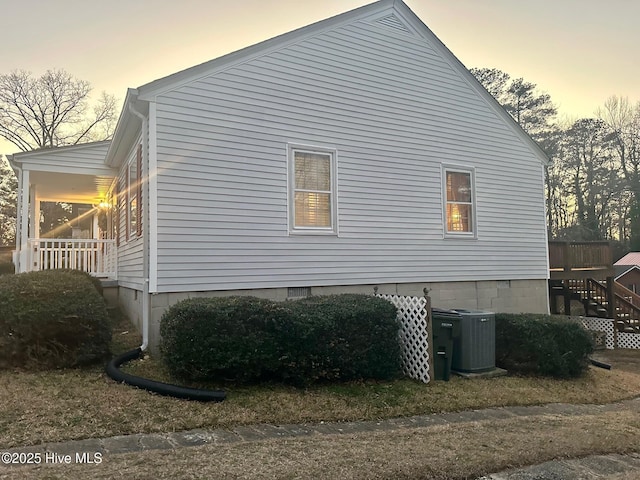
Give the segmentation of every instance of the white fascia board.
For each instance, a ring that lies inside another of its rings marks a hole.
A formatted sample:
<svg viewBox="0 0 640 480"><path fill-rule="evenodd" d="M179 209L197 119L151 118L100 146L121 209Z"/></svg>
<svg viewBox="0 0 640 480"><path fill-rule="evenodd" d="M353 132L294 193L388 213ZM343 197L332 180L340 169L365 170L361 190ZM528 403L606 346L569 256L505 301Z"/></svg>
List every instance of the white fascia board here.
<svg viewBox="0 0 640 480"><path fill-rule="evenodd" d="M387 10L395 4L404 4L399 0L380 0L380 1L319 21L225 55L151 82L138 88L140 100L154 101L155 97L186 84L234 66L268 54L305 39L354 21Z"/></svg>
<svg viewBox="0 0 640 480"><path fill-rule="evenodd" d="M35 172L44 172L69 174L86 175L92 175L102 177L113 177L117 175L117 169L105 166L98 165L94 167L79 167L72 165L65 165L63 169L59 166L45 165L39 164L36 162L24 161L21 165L22 168Z"/></svg>
<svg viewBox="0 0 640 480"><path fill-rule="evenodd" d="M11 166L15 163L22 164L34 160L37 162L38 157L48 157L56 154L60 152L76 151L81 150L89 150L110 145L111 140L106 140L104 141L100 141L64 146L48 148L43 148L36 150L21 152L11 155L6 155L6 156Z"/></svg>
<svg viewBox="0 0 640 480"><path fill-rule="evenodd" d="M138 121L133 116L129 110L128 105L136 100L139 92L136 89L128 88L123 105L110 146L105 158L105 163L109 166L113 167L117 166L116 162L122 146L128 153L128 147L126 143L122 145L125 140L129 135L132 128L138 127ZM135 127L130 124L135 120Z"/></svg>

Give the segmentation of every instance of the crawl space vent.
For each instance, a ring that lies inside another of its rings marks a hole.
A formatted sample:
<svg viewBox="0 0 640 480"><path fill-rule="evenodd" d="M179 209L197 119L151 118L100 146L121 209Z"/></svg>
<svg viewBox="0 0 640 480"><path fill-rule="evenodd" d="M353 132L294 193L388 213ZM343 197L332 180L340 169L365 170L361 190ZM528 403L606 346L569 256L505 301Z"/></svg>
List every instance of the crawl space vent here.
<svg viewBox="0 0 640 480"><path fill-rule="evenodd" d="M287 296L289 298L298 298L307 297L311 295L311 288L309 287L288 287L288 291Z"/></svg>

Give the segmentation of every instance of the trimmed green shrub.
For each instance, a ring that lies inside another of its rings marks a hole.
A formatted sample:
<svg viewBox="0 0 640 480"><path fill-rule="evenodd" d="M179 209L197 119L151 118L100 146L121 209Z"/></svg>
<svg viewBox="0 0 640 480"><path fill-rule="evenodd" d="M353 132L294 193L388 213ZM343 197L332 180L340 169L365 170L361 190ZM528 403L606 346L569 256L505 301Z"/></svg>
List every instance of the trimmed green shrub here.
<svg viewBox="0 0 640 480"><path fill-rule="evenodd" d="M400 349L397 338L398 330L395 307L385 300L363 295L338 295L325 297L313 297L292 302L277 302L251 297L200 298L185 300L172 306L161 318L161 351L169 371L175 376L190 380L230 380L244 382L272 380L301 385L323 380L346 380L360 378L390 378L400 373Z"/></svg>
<svg viewBox="0 0 640 480"><path fill-rule="evenodd" d="M12 261L12 253L4 248L0 248L0 275L11 274L15 274L15 267Z"/></svg>
<svg viewBox="0 0 640 480"><path fill-rule="evenodd" d="M277 368L278 352L278 342L272 333L282 330L289 321L290 312L286 309L285 305L254 297L221 297L217 298L196 298L182 301L169 308L161 319L161 340L160 349L164 360L173 376L189 379L231 379L241 381L249 381L262 378Z"/></svg>
<svg viewBox="0 0 640 480"><path fill-rule="evenodd" d="M14 274L15 272L15 267L13 263L9 262L0 262L0 275L10 274Z"/></svg>
<svg viewBox="0 0 640 480"><path fill-rule="evenodd" d="M531 374L561 378L571 378L580 376L587 370L589 363L589 356L593 351L593 340L590 334L578 324L563 317L537 314L496 314L496 365L515 373Z"/></svg>
<svg viewBox="0 0 640 480"><path fill-rule="evenodd" d="M83 271L70 269L61 269L55 271L60 272L68 272L69 274L76 275L88 281L90 281L98 293L102 296L103 292L103 288L101 280L98 278L89 274L89 273Z"/></svg>
<svg viewBox="0 0 640 480"><path fill-rule="evenodd" d="M32 369L64 368L87 365L108 357L111 328L104 300L96 290L92 282L83 274L67 271L43 271L0 277L0 367L22 367Z"/></svg>
<svg viewBox="0 0 640 480"><path fill-rule="evenodd" d="M400 375L400 346L398 340L399 326L396 307L388 301L376 297L352 294L310 297L289 303L297 327L291 330L296 333L296 337L286 337L289 353L296 367L287 372L297 384L320 380L348 380L365 378L378 379L389 379Z"/></svg>

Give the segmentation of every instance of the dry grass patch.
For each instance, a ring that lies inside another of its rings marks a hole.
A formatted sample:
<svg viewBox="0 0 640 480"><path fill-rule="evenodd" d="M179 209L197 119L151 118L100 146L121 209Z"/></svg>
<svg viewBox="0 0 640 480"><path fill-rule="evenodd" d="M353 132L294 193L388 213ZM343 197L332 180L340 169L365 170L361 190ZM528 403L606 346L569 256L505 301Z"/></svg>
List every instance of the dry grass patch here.
<svg viewBox="0 0 640 480"><path fill-rule="evenodd" d="M320 386L303 390L277 385L267 385L251 387L228 387L228 399L221 403L199 403L164 397L114 382L105 376L101 367L87 370L65 370L35 373L16 371L0 371L0 448L31 445L68 440L136 433L168 432L199 428L211 428L262 423L278 424L365 420L512 405L527 405L551 403L608 403L640 395L640 375L625 371L592 368L585 377L574 380L556 380L533 378L507 377L471 381L455 377L449 382L436 382L426 385L407 380L388 382L365 382ZM162 381L170 380L158 361L148 357L128 367L129 371ZM138 337L127 324L114 331L114 352L119 353L140 344Z"/></svg>
<svg viewBox="0 0 640 480"><path fill-rule="evenodd" d="M544 462L557 458L571 458L594 454L623 453L639 450L640 420L636 412L624 411L574 417L547 415L530 418L518 418L350 435L333 435L187 448L174 451L158 451L106 456L100 465L72 465L9 469L7 473L18 475L22 478L84 478L106 479L118 477L145 478L310 478L329 479L342 478L365 479L454 479L471 478L509 468Z"/></svg>
<svg viewBox="0 0 640 480"><path fill-rule="evenodd" d="M159 432L263 423L276 424L373 419L509 405L526 405L558 402L579 403L608 403L640 394L640 376L627 372L592 369L585 378L572 381L558 381L510 377L471 381L455 378L450 381L424 385L406 380L384 383L367 383L320 387L304 390L280 386L232 388L226 401L221 403L205 403L191 402L160 396L113 382L98 369L89 371L71 370L41 373L0 372L0 448L86 438L145 432Z"/></svg>

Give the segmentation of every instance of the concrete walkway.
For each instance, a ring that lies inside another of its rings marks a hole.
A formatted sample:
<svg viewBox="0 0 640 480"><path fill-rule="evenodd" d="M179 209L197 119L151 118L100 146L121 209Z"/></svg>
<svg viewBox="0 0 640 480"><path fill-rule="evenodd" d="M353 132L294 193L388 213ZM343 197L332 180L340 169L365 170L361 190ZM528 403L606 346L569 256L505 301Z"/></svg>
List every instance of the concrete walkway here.
<svg viewBox="0 0 640 480"><path fill-rule="evenodd" d="M80 440L9 449L4 452L39 452L43 454L74 455L85 452L90 453L100 452L104 458L112 455L150 450L168 450L210 444L225 444L318 435L334 435L426 427L445 424L453 424L520 417L532 417L544 415L578 416L625 410L640 413L640 397L619 403L596 405L553 404L541 406L495 408L454 413L424 415L376 421L285 425L263 425L241 426L231 429L204 429L158 434L137 434L95 439ZM553 461L531 467L484 476L483 480L567 480L611 478L622 479L640 479L640 453L626 455L591 456L582 459Z"/></svg>

